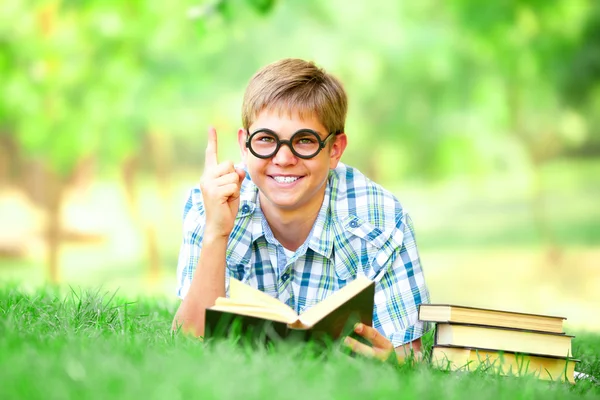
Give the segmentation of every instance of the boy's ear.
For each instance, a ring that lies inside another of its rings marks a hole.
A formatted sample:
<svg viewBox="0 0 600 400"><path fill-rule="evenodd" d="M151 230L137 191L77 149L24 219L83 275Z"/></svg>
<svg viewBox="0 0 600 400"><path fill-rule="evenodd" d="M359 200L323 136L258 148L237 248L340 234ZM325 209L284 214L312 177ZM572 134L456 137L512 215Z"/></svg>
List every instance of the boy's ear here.
<svg viewBox="0 0 600 400"><path fill-rule="evenodd" d="M239 127L238 132L238 144L240 148L240 152L241 156L244 161L246 160L247 152L246 144L247 132L245 129Z"/></svg>
<svg viewBox="0 0 600 400"><path fill-rule="evenodd" d="M330 169L336 168L345 149L347 145L347 137L345 133L341 133L336 135L335 140L332 142L329 157L330 155Z"/></svg>

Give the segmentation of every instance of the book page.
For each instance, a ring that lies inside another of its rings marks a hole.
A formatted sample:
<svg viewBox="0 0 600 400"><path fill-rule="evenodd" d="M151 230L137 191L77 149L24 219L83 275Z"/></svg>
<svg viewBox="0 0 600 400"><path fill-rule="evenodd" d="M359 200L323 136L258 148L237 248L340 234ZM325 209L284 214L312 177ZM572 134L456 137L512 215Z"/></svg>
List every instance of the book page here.
<svg viewBox="0 0 600 400"><path fill-rule="evenodd" d="M338 308L373 283L373 282L364 276L358 276L355 280L336 292L335 292L322 301L311 308L300 316L300 320L304 326L310 327L314 325L326 316Z"/></svg>
<svg viewBox="0 0 600 400"><path fill-rule="evenodd" d="M257 306L236 304L230 305L221 303L209 308L209 310L221 311L226 313L242 315L269 320L290 324L294 324L297 320L297 315L291 315L288 313L282 313L275 309Z"/></svg>
<svg viewBox="0 0 600 400"><path fill-rule="evenodd" d="M296 320L298 316L294 310L286 304L275 298L274 298L267 294L251 287L234 278L230 278L229 295L229 300L241 304L245 303L257 306L261 305L264 307L275 310L282 315L286 315L291 319L293 315L294 320Z"/></svg>
<svg viewBox="0 0 600 400"><path fill-rule="evenodd" d="M247 310L252 310L251 312L257 313L279 315L285 318L288 323L294 322L298 320L298 315L292 310L288 308L276 307L250 299L250 301L232 300L234 299L218 297L215 302L215 305L221 309L228 308L226 309Z"/></svg>

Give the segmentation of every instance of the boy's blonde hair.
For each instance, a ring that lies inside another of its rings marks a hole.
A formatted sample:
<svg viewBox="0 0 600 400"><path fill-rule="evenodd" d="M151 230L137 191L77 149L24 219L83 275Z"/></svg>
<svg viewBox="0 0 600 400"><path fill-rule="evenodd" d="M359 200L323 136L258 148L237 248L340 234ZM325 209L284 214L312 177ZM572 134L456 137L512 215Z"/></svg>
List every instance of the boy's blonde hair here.
<svg viewBox="0 0 600 400"><path fill-rule="evenodd" d="M242 118L243 126L247 131L259 113L266 109L273 110L282 113L298 113L301 119L314 114L329 133L335 132L339 133L344 132L347 109L347 95L340 81L311 62L299 59L283 59L266 66L261 69L251 78L244 96L242 108Z"/></svg>

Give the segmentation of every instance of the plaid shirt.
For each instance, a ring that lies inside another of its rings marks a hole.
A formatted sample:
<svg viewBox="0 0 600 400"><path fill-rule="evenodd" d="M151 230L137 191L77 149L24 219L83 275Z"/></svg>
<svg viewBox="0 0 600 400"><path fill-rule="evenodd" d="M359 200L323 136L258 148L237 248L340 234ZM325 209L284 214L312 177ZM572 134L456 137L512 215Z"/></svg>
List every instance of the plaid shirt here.
<svg viewBox="0 0 600 400"><path fill-rule="evenodd" d="M425 329L424 324L418 320L418 304L429 302L429 295L418 255L411 219L394 196L353 168L340 163L337 168L330 171L323 204L310 234L304 244L288 259L281 244L275 239L260 209L257 187L247 175L241 187L239 211L227 247L226 289L231 276L280 300L301 313L352 281L359 273L376 281L373 326L390 340L395 347L421 337ZM184 210L183 239L179 257L177 294L181 299L187 294L201 251L204 221L204 211L201 192L197 187L191 190Z"/></svg>

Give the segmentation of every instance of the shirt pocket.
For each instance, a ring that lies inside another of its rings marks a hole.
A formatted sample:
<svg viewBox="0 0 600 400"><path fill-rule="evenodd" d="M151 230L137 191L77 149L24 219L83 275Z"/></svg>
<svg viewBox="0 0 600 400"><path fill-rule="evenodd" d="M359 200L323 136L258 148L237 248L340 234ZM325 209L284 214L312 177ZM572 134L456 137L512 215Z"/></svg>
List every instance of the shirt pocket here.
<svg viewBox="0 0 600 400"><path fill-rule="evenodd" d="M227 264L227 269L228 273L227 275L236 279L243 282L243 281L247 279L248 272L245 272L249 269L246 265L242 264Z"/></svg>
<svg viewBox="0 0 600 400"><path fill-rule="evenodd" d="M342 230L341 234L336 235L335 248L335 272L338 278L342 280L353 280L359 272L371 279L375 278L391 256L396 246L394 243L390 243L390 237L395 229L383 230L364 220L355 215L351 215L342 220L341 226Z"/></svg>

